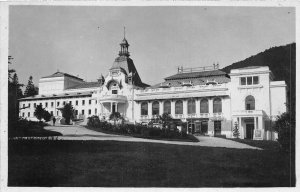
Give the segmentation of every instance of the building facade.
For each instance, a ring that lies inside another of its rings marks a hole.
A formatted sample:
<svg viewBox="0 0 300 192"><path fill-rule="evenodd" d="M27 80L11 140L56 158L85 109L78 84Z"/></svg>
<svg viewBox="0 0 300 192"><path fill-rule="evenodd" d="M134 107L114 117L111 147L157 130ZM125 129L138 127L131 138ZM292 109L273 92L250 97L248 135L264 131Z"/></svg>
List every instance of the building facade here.
<svg viewBox="0 0 300 192"><path fill-rule="evenodd" d="M286 111L286 85L284 81L273 81L273 75L267 66L254 66L238 69L234 69L228 74L218 69L218 65L187 69L180 66L176 74L165 78L163 82L150 86L142 82L128 51L129 45L125 37L120 45L121 49L111 68L106 76L102 76L95 82L86 82L80 78L66 73L58 72L40 79L39 84L39 95L20 99L20 116L29 119L35 119L33 114L36 106L40 104L57 119L61 118L61 109L68 102L74 107L76 118L84 119L95 114L102 119L107 119L112 112L119 112L127 122L148 123L154 118L167 112L175 119L185 122L189 133L199 133L212 136L225 136L231 138L234 127L238 127L242 139L262 139L271 140L276 139L276 135L272 130L272 124L278 115Z"/></svg>

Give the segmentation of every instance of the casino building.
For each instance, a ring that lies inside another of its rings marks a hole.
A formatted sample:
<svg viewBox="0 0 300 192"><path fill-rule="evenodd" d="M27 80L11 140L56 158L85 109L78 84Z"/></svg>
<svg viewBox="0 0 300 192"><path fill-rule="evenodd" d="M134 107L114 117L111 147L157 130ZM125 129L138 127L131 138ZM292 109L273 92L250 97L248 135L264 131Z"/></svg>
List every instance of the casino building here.
<svg viewBox="0 0 300 192"><path fill-rule="evenodd" d="M84 119L95 114L102 119L107 119L112 112L119 112L127 122L147 123L154 117L167 113L171 114L172 118L177 119L187 123L189 133L200 133L212 136L222 135L231 138L234 127L238 126L241 139L260 139L271 140L277 137L271 128L276 116L286 111L286 85L284 81L273 81L273 75L267 66L253 66L244 68L234 69L228 74L218 69L218 64L212 66L186 69L182 67L178 68L177 73L164 79L161 83L151 86L142 82L128 51L129 44L125 38L120 44L121 48L119 55L113 63L106 76L102 76L95 82L86 82L81 78L62 72L57 72L51 75L43 77L39 80L39 95L20 99L20 117L34 120L34 111L37 104L42 104L45 109L58 119L61 119L61 110L66 103L70 103L74 107L76 118Z"/></svg>

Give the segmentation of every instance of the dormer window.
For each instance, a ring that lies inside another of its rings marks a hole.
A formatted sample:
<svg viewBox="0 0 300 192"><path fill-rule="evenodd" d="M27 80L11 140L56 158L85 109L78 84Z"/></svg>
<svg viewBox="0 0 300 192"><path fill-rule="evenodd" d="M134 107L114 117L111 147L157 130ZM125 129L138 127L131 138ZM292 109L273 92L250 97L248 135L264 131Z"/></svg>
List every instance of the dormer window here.
<svg viewBox="0 0 300 192"><path fill-rule="evenodd" d="M259 84L259 77L257 76L250 76L246 77L241 77L240 80L240 85L254 85Z"/></svg>
<svg viewBox="0 0 300 192"><path fill-rule="evenodd" d="M112 94L118 94L118 90L112 90Z"/></svg>

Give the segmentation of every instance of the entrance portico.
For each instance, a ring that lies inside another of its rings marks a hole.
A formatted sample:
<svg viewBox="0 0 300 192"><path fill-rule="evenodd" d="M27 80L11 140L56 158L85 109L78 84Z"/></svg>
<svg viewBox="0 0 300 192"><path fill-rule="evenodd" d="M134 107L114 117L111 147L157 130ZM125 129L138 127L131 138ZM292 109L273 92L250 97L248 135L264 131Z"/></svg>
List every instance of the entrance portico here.
<svg viewBox="0 0 300 192"><path fill-rule="evenodd" d="M233 115L233 128L237 122L241 140L242 139L250 139L259 140L263 139L264 124L263 117L263 111L261 110L242 110L244 111L234 112Z"/></svg>
<svg viewBox="0 0 300 192"><path fill-rule="evenodd" d="M123 116L124 115L126 115L126 107L127 98L124 96L120 95L116 95L112 94L113 95L107 95L101 98L99 98L99 102L101 106L100 111L101 111L100 116L104 116L104 117L108 118L111 113L118 112Z"/></svg>

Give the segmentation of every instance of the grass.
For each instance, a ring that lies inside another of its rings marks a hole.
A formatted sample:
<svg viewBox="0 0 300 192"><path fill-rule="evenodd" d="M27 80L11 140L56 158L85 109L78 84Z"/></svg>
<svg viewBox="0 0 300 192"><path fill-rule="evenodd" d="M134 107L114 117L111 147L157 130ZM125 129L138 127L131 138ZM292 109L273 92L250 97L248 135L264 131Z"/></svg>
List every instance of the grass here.
<svg viewBox="0 0 300 192"><path fill-rule="evenodd" d="M256 147L267 150L279 150L280 146L280 144L276 141L262 140L258 140L242 139L237 138L233 139L228 139L231 140L232 140L237 142L246 144L251 146Z"/></svg>
<svg viewBox="0 0 300 192"><path fill-rule="evenodd" d="M172 145L152 143L120 142L121 141L65 141L61 140L55 141L25 140L9 140L8 173L8 186L54 186L125 187L254 187L252 186L260 187L291 186L290 179L289 158L286 154L274 149L266 150L235 149Z"/></svg>

